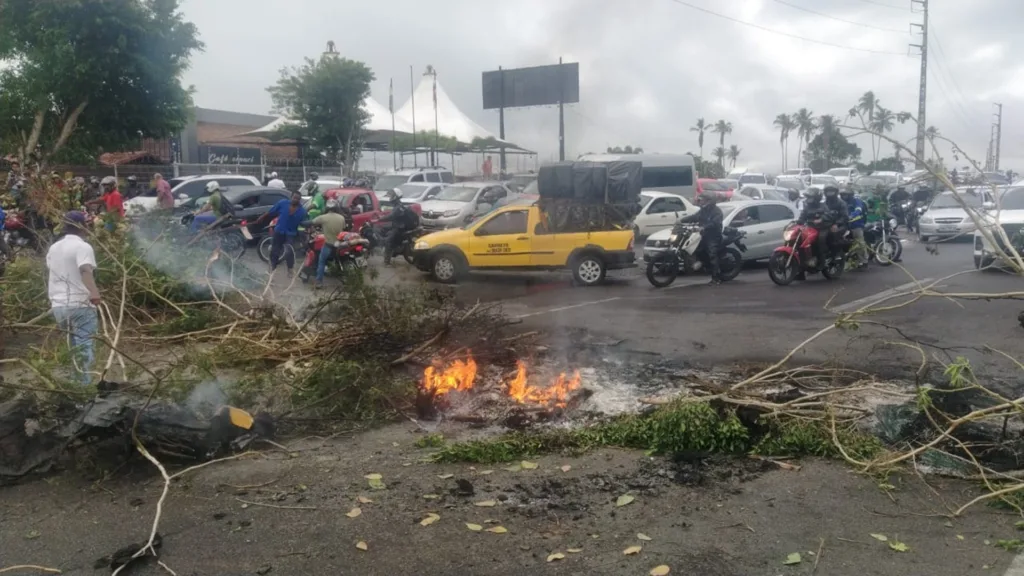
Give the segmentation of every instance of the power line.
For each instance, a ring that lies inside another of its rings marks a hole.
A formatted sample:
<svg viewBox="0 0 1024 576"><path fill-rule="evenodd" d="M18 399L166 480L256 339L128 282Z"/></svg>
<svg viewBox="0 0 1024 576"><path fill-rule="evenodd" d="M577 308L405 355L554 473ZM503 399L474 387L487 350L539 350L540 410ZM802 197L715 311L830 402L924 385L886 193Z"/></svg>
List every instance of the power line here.
<svg viewBox="0 0 1024 576"><path fill-rule="evenodd" d="M910 10L909 8L891 5L892 4L887 4L870 0L861 0L861 1L872 5L884 7L897 10Z"/></svg>
<svg viewBox="0 0 1024 576"><path fill-rule="evenodd" d="M968 102L954 76L948 64L948 59L945 55L940 39L937 35L934 27L931 27L930 32L936 41L937 48L941 59L936 59L937 63L944 67L946 75L952 84L960 98L964 103Z"/></svg>
<svg viewBox="0 0 1024 576"><path fill-rule="evenodd" d="M904 34L910 35L909 30L902 31L890 28L886 28L849 20L833 16L790 3L783 0L773 0L776 2L794 9L829 19L848 24L876 30L893 33Z"/></svg>
<svg viewBox="0 0 1024 576"><path fill-rule="evenodd" d="M795 39L835 48L866 53L885 55L906 56L906 54L888 51L883 51L846 46L808 38L776 30L752 23L741 20L716 12L691 4L682 0L669 0L675 3L723 19L774 34Z"/></svg>

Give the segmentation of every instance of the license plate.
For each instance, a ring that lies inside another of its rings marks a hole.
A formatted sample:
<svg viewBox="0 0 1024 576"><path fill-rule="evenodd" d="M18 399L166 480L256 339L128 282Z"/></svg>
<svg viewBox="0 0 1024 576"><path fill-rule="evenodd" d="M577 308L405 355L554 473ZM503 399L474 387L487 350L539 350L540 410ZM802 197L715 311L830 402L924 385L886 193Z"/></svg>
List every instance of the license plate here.
<svg viewBox="0 0 1024 576"><path fill-rule="evenodd" d="M939 226L937 230L941 233L954 233L958 231L958 228L955 226Z"/></svg>
<svg viewBox="0 0 1024 576"><path fill-rule="evenodd" d="M240 228L243 235L246 240L253 240L253 237L247 226L243 226Z"/></svg>

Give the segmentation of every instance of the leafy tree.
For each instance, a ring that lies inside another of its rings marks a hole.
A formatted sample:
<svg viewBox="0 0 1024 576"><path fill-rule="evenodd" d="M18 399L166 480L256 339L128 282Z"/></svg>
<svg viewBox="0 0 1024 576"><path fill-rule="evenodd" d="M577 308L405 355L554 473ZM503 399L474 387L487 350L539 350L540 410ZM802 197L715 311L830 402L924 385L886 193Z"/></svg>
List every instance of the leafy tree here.
<svg viewBox="0 0 1024 576"><path fill-rule="evenodd" d="M703 178L723 178L726 174L723 167L714 162L708 161L696 155L694 159L698 177Z"/></svg>
<svg viewBox="0 0 1024 576"><path fill-rule="evenodd" d="M373 72L363 63L328 53L315 60L307 58L302 66L283 69L276 84L268 88L274 105L274 112L297 122L281 128L274 137L302 139L315 151L341 160L349 170L354 169L362 141L362 129L371 117L361 104L370 95L370 84L375 78Z"/></svg>
<svg viewBox="0 0 1024 576"><path fill-rule="evenodd" d="M858 170L864 173L868 173L876 171L892 171L901 172L904 170L903 163L897 152L894 156L887 157L873 161L867 164L857 163Z"/></svg>
<svg viewBox="0 0 1024 576"><path fill-rule="evenodd" d="M698 118L694 126L690 128L690 132L698 132L698 137L699 153L701 157L703 157L704 135L711 127L705 123L705 119L702 117Z"/></svg>
<svg viewBox="0 0 1024 576"><path fill-rule="evenodd" d="M106 0L100 1L0 0L0 60L6 64L0 72L0 152L12 153L23 162L47 163L77 155L94 158L98 152L138 145L142 137L167 137L183 128L191 111L191 95L179 82L193 52L203 48L194 25L184 20L178 9L180 0Z"/></svg>
<svg viewBox="0 0 1024 576"><path fill-rule="evenodd" d="M816 130L816 122L813 113L806 108L801 108L794 114L793 119L797 127L798 141L798 159L803 157L803 149L808 145Z"/></svg>
<svg viewBox="0 0 1024 576"><path fill-rule="evenodd" d="M785 171L787 167L788 145L788 138L791 131L797 127L790 115L784 113L777 116L773 123L780 131L780 146L782 154L782 170Z"/></svg>
<svg viewBox="0 0 1024 576"><path fill-rule="evenodd" d="M394 140L395 151L410 151L420 148L428 147L434 150L435 146L435 136L436 132L433 130L428 131L424 130L418 132L415 138L410 134L396 134ZM456 138L444 135L437 135L436 140L437 144L436 149L441 152L448 153L455 152L459 146ZM482 139L478 138L473 141L477 146L477 148L482 150L490 147L489 139Z"/></svg>
<svg viewBox="0 0 1024 576"><path fill-rule="evenodd" d="M861 116L862 122L866 116L865 124L869 127L873 125L876 111L879 105L879 101L876 97L873 91L866 91L860 98L857 104L851 111L851 117L857 113ZM877 147L875 143L875 136L871 136L872 152L872 159L877 161Z"/></svg>
<svg viewBox="0 0 1024 576"><path fill-rule="evenodd" d="M877 106L874 117L869 126L873 131L879 134L886 134L893 130L896 119L896 115L891 111L881 106ZM876 149L874 158L877 159L877 149ZM877 148L881 147L880 140Z"/></svg>
<svg viewBox="0 0 1024 576"><path fill-rule="evenodd" d="M728 153L726 148L724 146L720 146L715 148L712 152L713 156L717 159L718 165L724 172L724 160Z"/></svg>
<svg viewBox="0 0 1024 576"><path fill-rule="evenodd" d="M626 145L625 147L609 147L606 149L606 153L611 154L641 154L645 151L640 147L635 148L630 145Z"/></svg>
<svg viewBox="0 0 1024 576"><path fill-rule="evenodd" d="M720 146L725 147L725 135L733 133L733 127L730 121L718 120L711 131L720 135Z"/></svg>
<svg viewBox="0 0 1024 576"><path fill-rule="evenodd" d="M860 159L861 149L855 143L850 142L840 131L833 115L824 115L819 118L819 132L808 145L807 152L812 170L816 172L822 172L837 166L842 166L850 164Z"/></svg>
<svg viewBox="0 0 1024 576"><path fill-rule="evenodd" d="M731 162L731 167L735 169L738 158L742 151L737 145L734 144L730 146L727 152L727 156Z"/></svg>

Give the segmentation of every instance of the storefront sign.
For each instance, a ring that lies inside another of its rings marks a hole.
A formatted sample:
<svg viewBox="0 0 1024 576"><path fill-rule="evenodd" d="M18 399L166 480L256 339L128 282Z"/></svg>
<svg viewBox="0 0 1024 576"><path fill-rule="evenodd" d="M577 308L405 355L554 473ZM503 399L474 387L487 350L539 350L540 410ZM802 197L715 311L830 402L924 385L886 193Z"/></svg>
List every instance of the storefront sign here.
<svg viewBox="0 0 1024 576"><path fill-rule="evenodd" d="M200 158L209 164L234 165L260 165L262 161L261 150L257 148L241 148L222 146L200 146Z"/></svg>

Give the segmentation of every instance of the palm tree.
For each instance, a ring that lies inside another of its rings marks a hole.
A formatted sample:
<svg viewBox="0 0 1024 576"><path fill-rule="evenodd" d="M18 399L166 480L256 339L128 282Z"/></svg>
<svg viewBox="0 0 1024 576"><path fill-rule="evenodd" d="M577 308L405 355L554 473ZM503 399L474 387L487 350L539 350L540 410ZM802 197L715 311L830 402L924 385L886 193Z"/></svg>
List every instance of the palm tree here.
<svg viewBox="0 0 1024 576"><path fill-rule="evenodd" d="M831 155L830 142L831 136L836 130L835 116L826 114L821 116L818 121L818 127L822 135L822 142L824 150L824 157L825 165L822 171L826 171L831 168Z"/></svg>
<svg viewBox="0 0 1024 576"><path fill-rule="evenodd" d="M932 159L935 159L935 154L934 139L940 135L939 129L934 126L928 126L925 131L925 135L927 139L932 145ZM897 154L899 152L897 148Z"/></svg>
<svg viewBox="0 0 1024 576"><path fill-rule="evenodd" d="M724 171L724 160L728 153L724 146L720 146L715 148L712 152L713 156L717 159L719 165Z"/></svg>
<svg viewBox="0 0 1024 576"><path fill-rule="evenodd" d="M730 122L723 120L718 120L715 124L711 131L720 135L720 146L724 148L725 137L727 134L731 134L733 130L733 126Z"/></svg>
<svg viewBox="0 0 1024 576"><path fill-rule="evenodd" d="M885 134L893 130L896 116L893 112L879 105L876 109L873 120L869 126L869 128L878 134ZM881 148L880 136L878 148Z"/></svg>
<svg viewBox="0 0 1024 576"><path fill-rule="evenodd" d="M813 136L816 125L813 113L806 108L802 108L793 115L793 119L796 125L798 136L798 164L802 154L803 147L806 142L808 146Z"/></svg>
<svg viewBox="0 0 1024 576"><path fill-rule="evenodd" d="M879 107L879 101L872 91L867 91L862 95L857 104L856 109L863 115L867 116L867 124L870 129L874 121L876 109ZM875 138L873 135L871 138L873 161L877 161L877 149L875 143Z"/></svg>
<svg viewBox="0 0 1024 576"><path fill-rule="evenodd" d="M731 167L734 168L736 167L736 163L741 153L741 149L737 145L733 144L730 147L727 152L727 156L731 162Z"/></svg>
<svg viewBox="0 0 1024 576"><path fill-rule="evenodd" d="M780 131L780 147L782 151L782 171L785 171L787 167L788 147L788 140L789 134L796 126L789 114L782 113L777 116L773 123Z"/></svg>
<svg viewBox="0 0 1024 576"><path fill-rule="evenodd" d="M710 126L705 123L705 119L702 117L698 118L694 126L690 128L690 132L698 132L698 143L700 151L700 157L703 158L704 133L709 130Z"/></svg>

